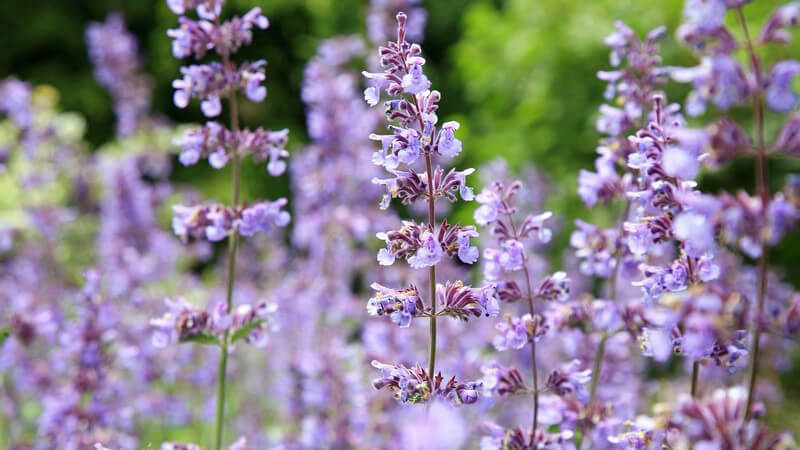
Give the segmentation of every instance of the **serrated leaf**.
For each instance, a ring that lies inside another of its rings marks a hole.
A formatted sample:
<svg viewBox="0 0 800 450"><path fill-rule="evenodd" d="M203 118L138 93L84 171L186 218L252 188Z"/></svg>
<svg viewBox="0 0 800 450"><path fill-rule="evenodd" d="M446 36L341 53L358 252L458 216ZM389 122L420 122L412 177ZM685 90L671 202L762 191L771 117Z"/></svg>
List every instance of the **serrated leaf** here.
<svg viewBox="0 0 800 450"><path fill-rule="evenodd" d="M193 335L181 339L181 343L189 342L202 344L207 345L211 345L220 346L221 344L218 338L212 335L204 333Z"/></svg>
<svg viewBox="0 0 800 450"><path fill-rule="evenodd" d="M234 332L231 338L231 343L234 343L250 334L251 331L266 321L263 319L256 319L243 327Z"/></svg>

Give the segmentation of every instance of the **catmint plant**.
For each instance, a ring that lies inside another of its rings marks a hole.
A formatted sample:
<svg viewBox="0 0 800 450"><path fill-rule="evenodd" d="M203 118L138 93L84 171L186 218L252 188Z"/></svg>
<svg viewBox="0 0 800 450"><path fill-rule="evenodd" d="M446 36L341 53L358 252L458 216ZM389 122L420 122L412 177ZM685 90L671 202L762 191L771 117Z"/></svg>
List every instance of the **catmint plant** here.
<svg viewBox="0 0 800 450"><path fill-rule="evenodd" d="M797 26L800 15L800 3L791 2L777 8L769 18L758 36L752 35L743 11L748 1L708 1L705 8L695 8L698 2L688 1L685 6L684 22L678 32L678 38L698 53L701 62L697 67L673 70L672 76L676 81L691 83L693 88L687 100L687 112L693 116L704 113L709 102L722 113L752 100L754 123L752 137L729 118L723 117L707 131L712 149L710 163L720 166L740 155L749 155L755 158L755 192L753 196L741 192L735 198L724 193L713 206L721 237L726 244L737 246L748 256L757 260L757 287L751 309L749 328L752 332L749 384L745 409L746 418L751 418L758 376L762 333L770 319L765 315L769 286L768 252L798 218L798 210L782 193L772 194L769 189L767 160L771 155L784 154L792 155L797 126L796 117L788 116L772 146L768 144L765 128L767 107L778 114L790 113L796 106L798 97L791 87L792 79L800 73L800 62L792 60L774 62L770 67L759 51L765 46L788 44L791 40L790 28ZM740 30L739 38L725 25L725 17L728 12L735 16ZM740 48L746 56L748 67L741 65L732 54Z"/></svg>
<svg viewBox="0 0 800 450"><path fill-rule="evenodd" d="M94 67L95 77L99 83L109 91L114 102L114 108L117 119L117 132L122 138L135 133L149 112L151 97L151 80L142 74L140 68L141 64L137 40L127 31L122 15L112 14L103 23L93 22L86 29L86 39L90 58Z"/></svg>
<svg viewBox="0 0 800 450"><path fill-rule="evenodd" d="M379 50L382 73L364 72L364 76L374 83L364 91L364 99L372 106L377 105L384 91L391 99L385 102L390 134L369 136L380 143L381 148L373 154L373 163L386 169L390 178L376 178L372 181L385 189L380 209L387 209L394 198L406 205L421 199L428 204L428 223L404 221L402 228L379 233L377 237L387 245L378 252L378 263L387 267L402 258L414 269L428 269L429 283L427 296L417 286L394 288L375 283L371 286L375 293L366 306L372 316L386 316L399 327L408 327L415 318L428 318L430 332L428 369L373 361L373 365L382 372L373 384L377 389L388 387L402 403L424 403L436 399L448 399L457 405L477 402L479 382L461 382L454 376L447 381L436 370L437 319L444 315L466 320L477 317L498 315L498 304L495 285L474 288L459 281L437 284L436 268L445 256L458 257L463 263L472 264L477 260L479 250L471 245L471 239L478 235L474 227L448 223L446 219L436 225L436 200L443 198L455 203L458 194L465 201L473 200L474 195L465 178L474 171L445 170L433 162L434 157L452 158L461 152L463 143L454 136L460 124L451 121L438 126L437 104L442 95L433 89L423 69L425 63L420 45L406 41L407 15L401 12L397 16L397 39Z"/></svg>
<svg viewBox="0 0 800 450"><path fill-rule="evenodd" d="M515 197L523 186L521 181L512 182L507 188L501 181L495 181L476 196L476 200L480 205L474 213L475 222L480 225L490 227L492 233L497 239L500 248L485 248L483 253L484 261L484 278L497 286L499 300L510 303L521 301L527 303L528 313L519 318L507 313L505 320L497 324L498 335L493 339L496 350L521 349L530 344L530 359L532 371L532 384L530 388L525 387L516 369L503 367L496 363L488 369L484 368L486 389L498 389L496 394L501 396L528 389L533 395L533 415L530 439L531 444L548 438L543 434L539 434L539 385L536 344L549 329L542 315L537 312L537 301L564 301L569 297L570 281L564 272L558 272L544 278L535 289L529 268L530 258L526 243L533 241L548 243L553 232L544 223L553 216L550 211L525 217L518 226L514 219L518 209L515 205ZM520 285L513 275L520 272ZM589 372L584 372L581 376L585 378ZM525 434L520 430L520 438Z"/></svg>
<svg viewBox="0 0 800 450"><path fill-rule="evenodd" d="M214 118L222 113L222 99L228 98L229 128L213 120L200 127L189 130L175 142L183 148L179 158L182 164L191 165L206 157L213 168L221 169L230 162L232 166L232 204L175 205L172 224L174 233L184 240L195 238L214 242L229 239L228 274L225 300L209 310L198 308L183 300L167 301L170 311L161 318L150 321L156 331L153 342L158 345L187 341L216 345L221 351L218 375L215 444L217 450L221 449L224 424L227 360L233 344L240 340L263 343L268 326L267 315L274 309L266 303L234 306L236 256L240 238L286 226L290 220L289 213L283 210L287 200L265 201L249 205L240 201L240 167L242 158L250 154L257 161L268 161L267 170L273 177L284 173L288 130L270 131L263 129L250 130L239 126L238 99L240 92L250 101L261 102L266 96L264 60L237 63L231 58L241 47L250 43L254 29L266 29L270 23L257 6L241 17L234 17L224 23L221 19L224 0L169 0L167 4L172 12L179 15L179 27L166 32L172 40L172 54L179 59L195 58L201 59L213 52L222 60L181 67L182 77L173 82L175 106L186 108L193 98L199 99L203 116ZM189 18L192 11L196 12L197 19Z"/></svg>
<svg viewBox="0 0 800 450"><path fill-rule="evenodd" d="M611 48L610 61L615 70L598 72L597 76L608 83L604 95L606 100L618 106L601 105L596 123L597 130L606 135L600 142L596 150L598 154L595 164L595 171L582 170L578 178L578 194L587 206L593 207L620 199L625 205L617 226L605 229L578 219L570 238L570 245L574 248L581 274L607 280L605 294L609 300L597 300L592 303L591 310L605 310L603 320L593 320L590 341L596 349L592 362L588 402L576 447L580 448L592 425L592 417L598 417L592 412L601 408L596 403L598 386L603 376L603 362L606 356L607 341L631 328L621 318L620 312L628 302L620 297L620 278L633 281L637 256L629 251L625 225L634 207L628 193L636 190L635 171L628 163L629 154L635 151L635 142L627 136L638 128L645 128L654 95L666 80L666 75L661 65L658 42L666 34L663 26L652 30L644 39L640 39L633 30L621 22L617 22L613 33L605 38L605 44Z"/></svg>

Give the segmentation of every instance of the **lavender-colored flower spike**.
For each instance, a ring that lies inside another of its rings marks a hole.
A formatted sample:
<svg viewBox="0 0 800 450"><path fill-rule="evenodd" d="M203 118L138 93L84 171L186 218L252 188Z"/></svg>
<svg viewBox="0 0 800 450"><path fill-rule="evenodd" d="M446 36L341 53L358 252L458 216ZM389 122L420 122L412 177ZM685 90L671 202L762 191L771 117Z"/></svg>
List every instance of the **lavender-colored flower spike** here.
<svg viewBox="0 0 800 450"><path fill-rule="evenodd" d="M112 14L102 23L91 23L86 30L86 38L90 58L94 66L95 76L100 84L108 89L114 101L114 106L117 117L117 132L123 136L133 135L150 109L151 81L140 73L141 67L136 39L126 30L122 15Z"/></svg>
<svg viewBox="0 0 800 450"><path fill-rule="evenodd" d="M374 363L383 373L383 377L374 383L375 388L389 387L401 401L408 403L426 402L439 397L448 397L457 404L469 404L477 401L478 391L473 385L456 382L453 377L448 384L442 384L441 374L435 372L436 350L436 321L439 316L450 316L467 321L471 317L498 315L499 309L495 286L491 285L478 289L467 286L459 281L436 284L436 268L445 256L457 256L463 263L472 264L478 260L479 250L470 243L478 235L473 227L447 223L446 218L439 226L435 222L435 201L441 198L454 203L459 195L465 202L474 199L474 193L466 184L466 178L473 170L457 171L453 169L446 171L433 163L434 156L453 157L462 152L462 143L454 135L460 124L450 121L438 126L437 109L441 96L438 91L430 90L431 84L424 72L425 61L420 46L406 41L408 18L403 12L397 14L397 39L379 50L383 72L362 72L370 84L363 94L369 106L375 106L384 92L391 98L386 103L390 134L368 136L380 144L380 149L373 154L373 164L385 168L392 178L373 178L373 184L383 186L386 192L380 205L381 210L388 208L392 199L399 198L406 205L421 199L428 203L428 223L422 224L406 221L400 229L380 233L376 236L387 244L377 252L377 260L380 265L391 265L404 258L412 269L428 268L429 274L429 300L426 305L417 288L395 289L373 284L377 294L368 301L367 310L372 315L380 316L387 315L400 327L408 327L412 319L425 316L430 320L430 345L428 370ZM425 172L420 172L421 160L425 162Z"/></svg>
<svg viewBox="0 0 800 450"><path fill-rule="evenodd" d="M214 242L229 238L229 272L226 288L226 301L209 311L194 307L184 301L169 304L171 312L151 323L156 330L155 342L160 346L175 341L190 341L219 346L221 353L217 380L218 390L216 417L215 449L220 450L222 445L228 355L231 346L240 338L261 346L267 342L268 322L265 317L275 309L264 302L254 305L233 305L236 257L240 238L286 226L291 218L282 208L288 203L285 199L259 202L249 205L240 203L240 159L251 154L256 161L269 160L266 171L275 176L283 174L287 164L280 159L286 156L287 130L276 131L239 129L238 102L240 93L251 102L262 102L268 94L264 85L266 60L236 64L231 58L241 47L250 43L254 29L266 29L270 23L257 6L243 16L221 21L220 16L224 0L167 0L169 8L178 15L179 28L168 30L174 57L182 59L191 57L202 59L213 50L222 60L181 67L182 77L173 82L175 106L186 108L193 97L199 99L201 110L206 117L218 117L223 111L222 99L227 99L231 130L217 122L208 122L205 126L190 130L174 142L183 148L179 160L186 165L194 164L205 157L216 170L232 164L232 206L218 205L174 206L173 231L185 241L189 236ZM239 441L232 448L243 449L246 443ZM192 10L197 14L198 20L187 17Z"/></svg>

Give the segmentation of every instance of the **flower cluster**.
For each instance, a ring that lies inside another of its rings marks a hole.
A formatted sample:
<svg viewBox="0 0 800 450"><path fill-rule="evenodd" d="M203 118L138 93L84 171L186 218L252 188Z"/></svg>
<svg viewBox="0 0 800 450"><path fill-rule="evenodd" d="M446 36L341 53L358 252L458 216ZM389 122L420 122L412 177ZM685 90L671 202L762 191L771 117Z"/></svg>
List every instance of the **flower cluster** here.
<svg viewBox="0 0 800 450"><path fill-rule="evenodd" d="M173 205L174 216L172 220L172 227L175 235L186 241L190 237L205 239L213 242L223 240L233 232L241 236L250 236L262 232L271 232L274 228L286 226L290 219L289 213L281 209L288 203L286 199L281 198L275 201L262 201L249 206L243 206L236 209L219 204L187 206Z"/></svg>
<svg viewBox="0 0 800 450"><path fill-rule="evenodd" d="M504 444L512 448L534 448L540 445L546 445L550 448L560 448L539 427L540 388L538 374L537 344L551 330L551 323L539 311L540 303L563 302L569 299L571 279L562 271L543 276L536 289L532 273L538 272L538 265L532 260L537 246L549 243L553 233L544 223L553 217L551 212L525 215L519 226L515 220L520 210L516 200L526 195L517 196L526 189L522 181L515 181L506 187L501 180L493 180L476 198L481 206L473 213L476 222L489 228L496 241L496 246L484 248L483 273L485 279L497 284L500 298L507 303L521 302L525 304L527 313L520 317L509 313L495 327L498 333L493 340L494 348L499 351L523 349L530 344L530 363L532 374L532 383L529 388L524 384L519 370L513 367L507 368L497 361L483 369L489 394L495 396L521 392L531 394L533 402L533 426L530 437L521 429L505 430L493 424L481 443L484 448L499 448ZM578 385L568 387L574 377L565 373L562 380L559 372L554 372L545 388L561 395L578 389ZM582 364L577 360L575 366ZM582 374L592 373L588 370Z"/></svg>
<svg viewBox="0 0 800 450"><path fill-rule="evenodd" d="M381 149L373 154L372 160L374 164L387 170L393 177L387 179L375 178L372 183L385 186L386 192L381 205L382 210L388 208L392 198L399 198L405 205L421 199L428 203L428 223L420 224L405 220L401 229L379 233L378 238L386 242L386 247L380 250L377 257L380 265L392 265L397 258L404 258L413 269L429 268L430 300L426 305L415 285L407 289L391 289L378 284L372 286L379 293L368 301L367 310L372 315L387 315L401 327L408 327L413 317L428 316L430 321L431 341L428 369L407 369L402 366L379 365L385 376L373 385L377 388L389 386L403 402L425 402L437 396L454 397L458 403L475 403L478 391L452 379L442 386L442 375L435 372L436 336L436 321L438 316L447 315L467 321L469 317L496 316L499 311L495 287L491 284L477 290L458 281L436 284L436 268L445 256L457 256L463 263L472 264L478 259L478 249L470 244L478 234L473 227L443 222L436 226L435 207L437 199L457 200L456 190L464 201L474 200L473 190L466 185L466 178L473 170L445 170L432 162L435 156L451 158L462 152L462 142L454 136L460 124L450 121L438 126L438 104L442 94L430 89L431 85L423 70L425 63L420 46L406 41L408 17L400 11L397 15L397 38L378 50L383 72L362 72L371 83L364 92L364 98L370 106L376 106L384 92L391 98L385 102L390 134L369 136L380 143Z"/></svg>
<svg viewBox="0 0 800 450"><path fill-rule="evenodd" d="M254 29L266 29L270 23L257 6L242 16L223 21L220 17L224 0L168 0L168 6L178 16L179 27L168 30L167 34L172 40L172 54L179 59L192 57L202 61L212 50L222 60L180 67L182 77L173 82L175 106L185 109L193 98L199 99L203 115L212 119L222 113L222 99L227 99L231 128L211 120L203 126L189 130L173 142L181 147L180 162L185 165L194 164L206 157L213 168L220 169L232 162L232 206L214 204L189 206L173 205L172 231L186 242L190 236L216 242L229 237L228 271L225 302L220 301L210 310L199 308L183 300L167 301L169 311L161 317L150 321L155 346L162 347L169 343L188 341L220 347L220 361L216 380L217 384L215 449L221 449L225 415L225 388L227 380L227 361L231 347L242 338L259 346L267 343L267 332L273 323L266 318L276 308L265 302L234 305L237 255L240 237L247 237L288 225L291 216L283 208L287 202L284 198L273 201L241 202L241 158L251 154L256 161L268 161L267 170L273 176L281 175L288 165L280 159L286 156L287 130L276 131L239 129L238 104L240 93L253 102L263 102L268 95L264 82L266 60L237 63L230 58L243 46L251 43ZM237 441L232 448L245 448L245 441ZM197 20L187 16L192 9L197 13Z"/></svg>
<svg viewBox="0 0 800 450"><path fill-rule="evenodd" d="M89 51L89 56L93 64L97 81L108 89L114 101L114 106L117 119L117 131L122 137L133 134L149 111L151 83L148 78L140 74L140 60L136 39L126 30L122 15L112 14L102 23L91 23L86 30L86 39Z"/></svg>
<svg viewBox="0 0 800 450"><path fill-rule="evenodd" d="M373 361L372 365L381 372L381 376L373 381L373 386L377 389L387 388L392 391L397 399L404 403L425 403L437 399L448 400L455 405L475 403L478 399L478 394L481 387L481 381L463 382L458 381L453 377L445 383L441 375L437 375L434 379L430 379L424 369L418 366L411 368L401 365L392 365Z"/></svg>
<svg viewBox="0 0 800 450"><path fill-rule="evenodd" d="M506 429L494 423L488 423L484 425L485 430L485 434L480 443L482 450L524 450L542 448L557 450L569 450L575 448L575 444L572 439L575 434L570 431L565 431L554 433L549 433L538 428L535 432L527 432L520 428Z"/></svg>
<svg viewBox="0 0 800 450"><path fill-rule="evenodd" d="M220 124L216 122L207 122L203 127L187 130L184 135L174 142L183 149L178 159L185 166L196 164L201 158L207 158L209 163L213 168L218 169L224 168L235 155L240 158L251 153L255 162L269 161L267 169L271 176L280 176L286 170L286 164L281 158L288 156L285 146L288 139L288 129L273 131L266 130L259 128L255 130L240 130L234 133L226 129Z"/></svg>
<svg viewBox="0 0 800 450"><path fill-rule="evenodd" d="M386 248L380 250L378 254L378 262L382 265L392 265L397 258L405 258L410 266L416 269L433 266L439 263L444 255L457 257L466 264L473 264L478 258L478 251L476 247L471 246L471 238L479 236L474 227L470 226L463 227L457 224L451 225L445 220L439 226L437 231L431 230L429 225L405 221L402 228L376 234L379 239L387 243Z"/></svg>
<svg viewBox="0 0 800 450"><path fill-rule="evenodd" d="M169 7L179 16L180 28L169 30L168 34L173 40L173 55L181 59L193 56L199 59L203 58L208 50L214 50L224 61L190 65L180 68L183 77L174 81L174 104L180 108L186 108L193 97L201 100L201 110L206 117L216 117L222 113L222 99L228 97L234 104L239 91L252 102L261 102L266 98L267 90L262 84L266 78L264 72L266 61L245 62L237 65L229 59L241 46L251 43L253 28L266 29L270 23L258 7L252 9L245 16L220 23L219 17L223 1L198 2L196 10L200 20L194 20L182 15L195 6L177 2ZM287 141L288 130L270 131L261 129L253 130L239 130L235 120L232 131L217 122L209 122L201 128L188 130L183 137L176 139L175 143L183 148L180 159L184 165L194 164L201 158L208 158L211 166L218 169L225 166L228 160L252 154L257 162L269 159L268 170L271 175L278 176L285 171L286 163L279 159L288 155L284 148ZM237 114L235 107L231 106L231 115Z"/></svg>
<svg viewBox="0 0 800 450"><path fill-rule="evenodd" d="M621 198L627 203L619 228L607 230L579 221L571 240L584 274L608 278L610 300L594 300L591 310L605 318L594 323L600 338L593 366L600 369L608 355L605 344L608 339L638 341L645 355L663 363L676 353L691 361L692 381L689 391L695 399L685 401L668 420L641 416L623 426L620 416L596 414L602 407L593 403L614 378L623 376L617 365L592 374L587 415L595 414L592 420L581 423L582 439L591 439L592 447L609 445L639 448L728 445L722 442L738 442L742 448L776 448L791 442L782 435L771 440L755 418L759 410L753 400L759 359L759 343L761 330L785 330L793 307L790 295L779 290L766 263L766 254L800 219L790 186L773 196L768 190L765 159L771 152L792 154L797 126L789 116L770 149L764 135L764 106L782 114L794 108L798 99L790 84L800 68L795 60L776 62L768 71L755 50L755 44L784 43L790 39L786 29L797 24L798 7L792 3L776 9L755 43L751 39L742 10L747 1L686 1L683 21L677 37L701 55L696 68L662 68L654 39L665 36L662 28L652 31L643 43L621 23L606 42L612 47L612 65L626 64L622 72L599 72L599 77L609 82L608 98L612 100L622 85L623 93L616 99L618 107L602 106L597 130L609 135L598 148L597 172L581 172L578 193L589 207ZM698 189L698 178L704 165L715 170L744 155L756 156L756 194L705 194ZM724 115L705 128L689 128L678 104L669 104L660 89L668 77L675 81L692 85L684 109L690 117L704 115L711 104ZM699 401L703 377L734 377L750 355L750 392L738 387ZM752 100L756 125L753 137L725 113ZM559 329L581 323L583 315L570 308L553 318ZM734 11L743 30L744 42L726 27L725 14ZM742 48L751 65L746 69L732 53ZM759 260L758 268L742 267L741 255ZM638 307L629 301L634 299L644 300ZM619 85L620 73L629 75ZM638 296L629 287L641 289Z"/></svg>
<svg viewBox="0 0 800 450"><path fill-rule="evenodd" d="M269 318L277 309L276 305L263 301L254 305L240 305L228 314L226 304L221 302L216 305L211 311L197 307L180 297L175 300L167 299L166 304L169 310L162 317L150 320L150 324L154 330L153 339L153 345L160 348L179 342L195 341L203 343L219 343L226 336L230 336L233 343L241 338L257 346L266 345L268 337L267 332L276 330L276 323Z"/></svg>
<svg viewBox="0 0 800 450"><path fill-rule="evenodd" d="M761 448L768 449L793 448L796 444L789 433L780 433L772 436L762 423L747 416L746 403L747 393L743 387L738 386L725 390L719 389L707 398L699 400L684 398L671 418L668 430L673 433L667 439L662 433L661 438L666 445L678 447L682 445L716 447L735 441L737 447L748 450Z"/></svg>

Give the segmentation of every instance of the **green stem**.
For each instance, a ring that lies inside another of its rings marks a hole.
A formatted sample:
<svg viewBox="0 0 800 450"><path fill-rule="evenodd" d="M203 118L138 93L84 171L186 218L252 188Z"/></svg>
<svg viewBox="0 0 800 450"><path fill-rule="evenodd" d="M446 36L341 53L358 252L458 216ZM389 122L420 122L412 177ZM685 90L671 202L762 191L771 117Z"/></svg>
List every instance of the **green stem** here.
<svg viewBox="0 0 800 450"><path fill-rule="evenodd" d="M221 347L221 354L218 371L217 401L216 410L216 422L215 449L220 450L222 446L226 387L229 331L225 330ZM236 257L238 246L238 230L234 226L229 239L229 250L227 284L226 301L226 313L230 313L232 308L235 277ZM238 148L234 148L232 153L233 191L233 210L237 209L239 205L241 173ZM232 131L238 132L238 108L236 94L234 91L230 96L230 119ZM225 65L228 66L228 57L224 54Z"/></svg>
<svg viewBox="0 0 800 450"><path fill-rule="evenodd" d="M533 391L533 408L532 431L532 435L534 435L538 426L539 395L538 380L538 373L536 351L536 341L534 337L531 343L531 357L532 369ZM523 269L525 277L529 310L532 320L535 320L536 314L535 300L533 296L530 278L526 259ZM513 232L513 236L514 240L519 240L517 230L513 220L513 215L508 212L509 222Z"/></svg>
<svg viewBox="0 0 800 450"><path fill-rule="evenodd" d="M429 351L428 374L430 381L432 391L434 381L437 344L437 312L436 289L436 273L435 266L431 266L429 270L430 292L430 300L432 311L430 316L429 335ZM431 153L426 151L425 158L428 182L428 221L431 233L435 233L435 198L433 190L433 167ZM416 94L410 94L413 101L419 126L419 132L423 135L425 128L421 113L421 109ZM406 74L409 73L408 66L406 60L406 52L403 50L403 66Z"/></svg>
<svg viewBox="0 0 800 450"><path fill-rule="evenodd" d="M435 368L437 344L437 320L436 281L436 273L435 266L431 266L429 270L430 290L430 300L432 311L430 318L429 332L430 336L428 372L431 382L432 389L435 375ZM432 161L430 153L425 154L428 182L428 217L430 232L435 234L435 199L433 191L433 178Z"/></svg>
<svg viewBox="0 0 800 450"><path fill-rule="evenodd" d="M605 352L606 343L608 338L607 334L603 333L599 342L595 359L593 363L592 376L590 383L590 396L587 405L591 406L595 401L600 372L602 368L603 357ZM599 374L596 377L595 374Z"/></svg>
<svg viewBox="0 0 800 450"><path fill-rule="evenodd" d="M756 188L761 199L762 211L766 213L770 199L767 184L766 147L764 133L764 109L762 93L763 83L759 59L755 52L752 41L742 9L740 6L737 10L737 15L744 34L751 68L755 75L757 87L753 91L754 110L758 149L756 161ZM761 332L760 321L763 313L765 296L767 288L768 249L762 238L762 251L758 264L758 278L757 311L753 322L754 330L754 338L752 354L750 364L751 369L746 407L746 418L750 419L757 381L759 364Z"/></svg>
<svg viewBox="0 0 800 450"><path fill-rule="evenodd" d="M692 368L691 391L691 395L694 399L697 395L699 377L700 365L699 361L694 361Z"/></svg>

